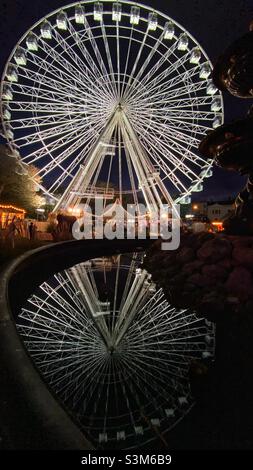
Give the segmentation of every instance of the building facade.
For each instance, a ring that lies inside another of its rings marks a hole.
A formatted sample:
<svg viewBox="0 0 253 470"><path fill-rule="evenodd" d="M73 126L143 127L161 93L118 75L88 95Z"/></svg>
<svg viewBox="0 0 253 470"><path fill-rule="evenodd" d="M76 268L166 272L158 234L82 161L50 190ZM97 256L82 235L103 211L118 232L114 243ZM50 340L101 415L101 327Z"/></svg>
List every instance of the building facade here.
<svg viewBox="0 0 253 470"><path fill-rule="evenodd" d="M217 203L208 204L207 209L207 216L211 223L212 222L222 222L230 215L234 212L235 207L234 203L229 202L215 202Z"/></svg>

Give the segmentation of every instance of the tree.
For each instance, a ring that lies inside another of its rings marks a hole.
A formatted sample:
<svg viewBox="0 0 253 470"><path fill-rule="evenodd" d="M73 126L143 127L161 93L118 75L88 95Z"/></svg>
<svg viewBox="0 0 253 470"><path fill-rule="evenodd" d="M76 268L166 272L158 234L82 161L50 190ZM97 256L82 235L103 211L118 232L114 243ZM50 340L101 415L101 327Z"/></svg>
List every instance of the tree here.
<svg viewBox="0 0 253 470"><path fill-rule="evenodd" d="M33 212L43 203L43 199L36 190L36 186L40 183L40 177L36 176L37 168L31 165L27 166L27 174L17 174L18 169L20 166L16 158L10 157L10 151L6 145L0 145L0 202L4 204L12 204L25 209L29 213Z"/></svg>

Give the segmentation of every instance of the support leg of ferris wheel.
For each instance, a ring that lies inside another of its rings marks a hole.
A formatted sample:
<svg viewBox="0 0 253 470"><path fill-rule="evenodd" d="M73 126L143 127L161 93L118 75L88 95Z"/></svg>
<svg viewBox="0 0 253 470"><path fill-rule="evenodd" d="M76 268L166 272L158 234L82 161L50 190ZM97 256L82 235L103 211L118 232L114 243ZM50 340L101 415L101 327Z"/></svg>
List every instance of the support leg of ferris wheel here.
<svg viewBox="0 0 253 470"><path fill-rule="evenodd" d="M136 174L138 181L139 187L142 191L145 201L147 207L150 212L151 208L155 203L152 193L148 185L145 184L147 180L146 181L146 176L141 164L140 164L137 151L124 126L121 126L122 134L128 152Z"/></svg>
<svg viewBox="0 0 253 470"><path fill-rule="evenodd" d="M72 204L76 205L80 202L81 198L76 195L80 192L84 192L89 184L103 154L104 150L101 144L104 142L110 142L117 123L119 110L117 108L101 133L92 149L89 153L75 176L54 208L53 212L56 212L62 208L66 209L68 207Z"/></svg>
<svg viewBox="0 0 253 470"><path fill-rule="evenodd" d="M140 186L142 190L147 205L149 209L162 207L163 203L161 197L162 195L168 207L174 207L174 202L167 189L161 179L156 173L155 169L141 144L141 143L125 113L123 111L122 115L122 119L125 125L129 139L128 144L135 144L130 146L130 152L135 170L138 177Z"/></svg>
<svg viewBox="0 0 253 470"><path fill-rule="evenodd" d="M152 166L150 161L145 154L143 149L135 132L131 124L124 111L123 111L121 116L122 118L122 126L125 127L125 135L128 134L128 140L129 150L132 162L139 182L139 186L142 190L147 206L150 212L152 210L152 206L157 208L157 201L149 184L148 177L152 170Z"/></svg>
<svg viewBox="0 0 253 470"><path fill-rule="evenodd" d="M99 335L102 339L106 347L109 348L111 343L111 336L106 322L104 318L104 312L101 312L101 307L89 279L88 275L83 270L80 274L78 267L73 267L71 270L70 279L75 288L79 290L85 310L89 316L90 319L94 325Z"/></svg>
<svg viewBox="0 0 253 470"><path fill-rule="evenodd" d="M117 348L121 341L124 337L133 321L140 308L140 304L144 302L148 291L150 286L150 282L148 280L148 274L144 269L140 274L136 272L135 278L126 298L123 306L119 313L119 314L112 337L112 348Z"/></svg>

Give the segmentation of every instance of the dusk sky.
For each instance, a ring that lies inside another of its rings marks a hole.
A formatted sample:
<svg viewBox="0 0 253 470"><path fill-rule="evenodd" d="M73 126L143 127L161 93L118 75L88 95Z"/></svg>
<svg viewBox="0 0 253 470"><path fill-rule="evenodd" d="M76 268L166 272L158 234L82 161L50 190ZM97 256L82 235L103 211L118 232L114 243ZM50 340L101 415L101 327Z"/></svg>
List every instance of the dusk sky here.
<svg viewBox="0 0 253 470"><path fill-rule="evenodd" d="M145 0L145 3L166 14L177 21L184 27L198 40L209 56L213 63L217 58L230 43L241 35L247 32L249 23L253 18L253 0ZM34 23L53 10L72 2L57 0L1 0L0 9L1 20L0 41L1 45L0 52L0 69L2 70L11 51L20 38ZM243 180L237 174L225 172L215 168L214 177L205 182L204 190L197 199L214 198L225 198L232 194L236 194L243 185ZM224 94L225 106L225 122L245 116L247 109L252 105L252 100L241 100Z"/></svg>

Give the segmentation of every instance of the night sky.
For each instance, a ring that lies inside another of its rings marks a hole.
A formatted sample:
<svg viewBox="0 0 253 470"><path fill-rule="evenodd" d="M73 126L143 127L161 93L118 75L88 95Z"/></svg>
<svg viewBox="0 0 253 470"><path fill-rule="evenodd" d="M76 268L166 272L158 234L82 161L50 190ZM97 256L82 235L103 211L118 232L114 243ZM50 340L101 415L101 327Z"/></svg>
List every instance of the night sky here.
<svg viewBox="0 0 253 470"><path fill-rule="evenodd" d="M221 52L234 40L248 30L248 26L253 17L253 0L145 0L144 3L164 12L177 21L184 27L198 40L209 56L213 63ZM25 31L41 18L55 9L72 2L57 0L0 0L0 22L1 26L0 35L0 66L1 72L12 49ZM209 198L222 199L235 194L241 189L244 180L234 173L228 173L220 169L215 169L213 178L206 180L204 190L197 199L204 199ZM225 121L236 119L244 116L252 103L252 100L242 100L225 95Z"/></svg>

